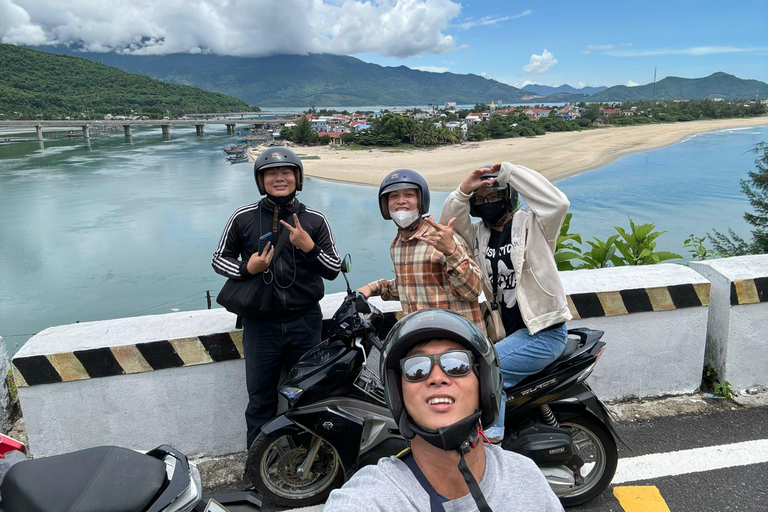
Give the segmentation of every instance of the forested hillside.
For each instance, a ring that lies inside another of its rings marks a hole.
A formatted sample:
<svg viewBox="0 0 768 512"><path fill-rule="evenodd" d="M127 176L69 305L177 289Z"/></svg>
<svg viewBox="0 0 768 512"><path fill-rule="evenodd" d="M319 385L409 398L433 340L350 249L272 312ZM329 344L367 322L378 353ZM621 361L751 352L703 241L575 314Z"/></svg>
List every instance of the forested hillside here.
<svg viewBox="0 0 768 512"><path fill-rule="evenodd" d="M91 117L100 116L108 113L128 115L132 113L154 117L195 112L241 111L248 109L248 105L239 99L189 86L170 84L142 75L133 74L82 58L41 52L2 43L0 47L0 113L3 119L27 119L41 116L46 119L67 116L75 118L84 114Z"/></svg>

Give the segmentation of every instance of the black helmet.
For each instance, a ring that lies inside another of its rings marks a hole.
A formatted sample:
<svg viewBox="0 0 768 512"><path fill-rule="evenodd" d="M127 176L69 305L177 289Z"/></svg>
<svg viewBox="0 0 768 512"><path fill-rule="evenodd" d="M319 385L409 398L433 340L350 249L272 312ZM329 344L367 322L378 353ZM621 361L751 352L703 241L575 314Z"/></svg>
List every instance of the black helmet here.
<svg viewBox="0 0 768 512"><path fill-rule="evenodd" d="M296 191L301 191L303 182L303 165L300 159L291 149L284 147L270 147L260 153L254 165L254 175L260 194L265 195L266 191L263 182L263 171L270 168L281 167L294 167L296 178Z"/></svg>
<svg viewBox="0 0 768 512"><path fill-rule="evenodd" d="M430 194L428 185L425 179L418 173L409 169L399 169L388 174L381 183L379 190L379 204L381 213L384 219L391 220L387 202L387 197L388 193L396 190L407 188L416 188L419 194L418 208L421 215L428 213L430 202Z"/></svg>
<svg viewBox="0 0 768 512"><path fill-rule="evenodd" d="M458 449L476 429L478 421L485 428L494 424L498 418L502 392L502 378L497 353L491 342L475 324L463 316L446 310L430 309L415 312L406 316L393 326L383 344L380 359L380 373L383 383L386 402L399 426L401 434L409 440L417 434L432 444L444 450ZM472 351L475 358L475 372L479 381L480 411L452 425L431 431L416 424L405 409L402 395L400 361L414 345L435 339L445 339L456 342Z"/></svg>
<svg viewBox="0 0 768 512"><path fill-rule="evenodd" d="M509 183L496 181L491 187L491 188L506 194L506 198L507 206L510 212L514 212L517 207L518 201L518 193ZM478 217L480 216L476 206L470 198L470 215L474 217ZM490 172L481 176L481 179L486 180L492 178L498 178L500 172ZM485 168L491 169L490 165L482 167ZM476 191L471 194L474 196Z"/></svg>

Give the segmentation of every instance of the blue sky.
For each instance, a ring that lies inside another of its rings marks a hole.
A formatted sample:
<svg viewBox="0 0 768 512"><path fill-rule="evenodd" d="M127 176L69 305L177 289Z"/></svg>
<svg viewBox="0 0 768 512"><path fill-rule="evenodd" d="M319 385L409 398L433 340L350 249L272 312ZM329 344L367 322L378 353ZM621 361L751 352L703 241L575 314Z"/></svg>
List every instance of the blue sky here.
<svg viewBox="0 0 768 512"><path fill-rule="evenodd" d="M658 80L670 75L696 79L718 71L768 82L768 1L715 2L711 1L651 1L637 2L615 1L566 1L544 2L487 0L463 2L460 13L443 32L454 37L457 50L442 54L423 53L407 58L389 58L374 54L356 55L363 60L389 66L401 65L461 73L480 74L521 88L527 81L556 86L564 83L589 85L646 84L653 80L654 67L658 67ZM537 67L523 69L530 64L532 55L545 55ZM553 59L558 62L547 68Z"/></svg>
<svg viewBox="0 0 768 512"><path fill-rule="evenodd" d="M162 0L0 0L0 42L32 46L72 45L87 51L154 55L174 53L210 53L222 55L259 56L282 54L331 53L356 56L362 60L390 66L404 65L425 70L483 75L519 87L531 82L549 85L590 85L645 84L652 81L655 66L659 76L703 77L718 71L768 82L768 0L711 1L647 0L643 2L492 0L475 1L441 0Z"/></svg>

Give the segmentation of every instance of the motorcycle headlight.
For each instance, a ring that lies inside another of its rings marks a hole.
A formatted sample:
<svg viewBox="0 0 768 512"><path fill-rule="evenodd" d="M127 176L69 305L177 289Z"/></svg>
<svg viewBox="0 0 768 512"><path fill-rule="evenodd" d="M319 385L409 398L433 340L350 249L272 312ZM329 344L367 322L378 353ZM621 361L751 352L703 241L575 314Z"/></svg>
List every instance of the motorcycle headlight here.
<svg viewBox="0 0 768 512"><path fill-rule="evenodd" d="M294 387L284 387L279 389L279 393L287 399L290 406L293 406L303 393L302 389Z"/></svg>

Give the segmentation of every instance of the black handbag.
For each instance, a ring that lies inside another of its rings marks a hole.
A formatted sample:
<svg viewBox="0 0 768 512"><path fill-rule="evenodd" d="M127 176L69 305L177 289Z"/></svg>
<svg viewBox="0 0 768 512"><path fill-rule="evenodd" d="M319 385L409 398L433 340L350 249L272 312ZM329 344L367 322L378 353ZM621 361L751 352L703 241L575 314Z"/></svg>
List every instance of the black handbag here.
<svg viewBox="0 0 768 512"><path fill-rule="evenodd" d="M264 288L260 286L262 281L257 275L245 280L228 279L217 296L216 302L222 306L228 311L238 316L238 325L240 322L240 317L247 317L249 313L253 312L254 305L258 303L258 295L260 290L264 292ZM277 242L273 256L272 262L276 261L280 254L289 236L289 230L283 228Z"/></svg>

